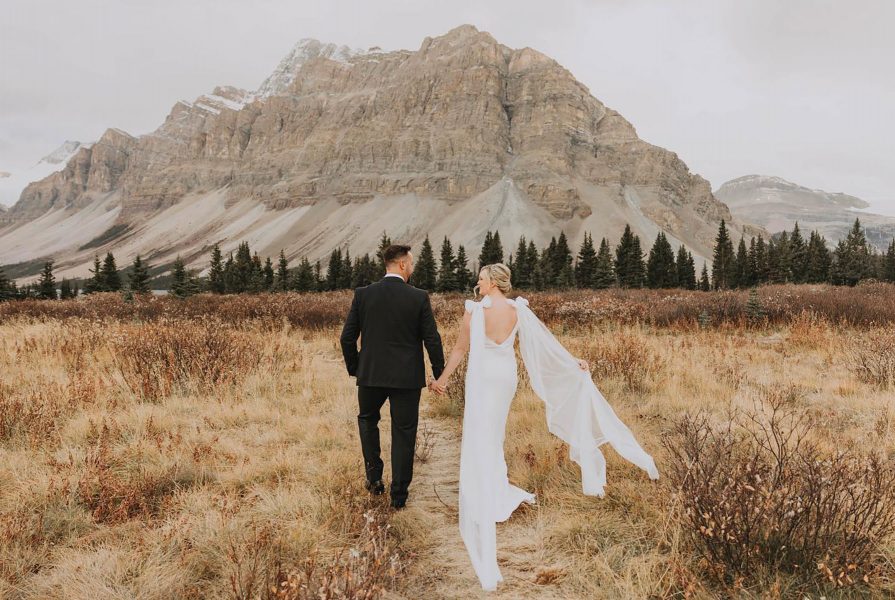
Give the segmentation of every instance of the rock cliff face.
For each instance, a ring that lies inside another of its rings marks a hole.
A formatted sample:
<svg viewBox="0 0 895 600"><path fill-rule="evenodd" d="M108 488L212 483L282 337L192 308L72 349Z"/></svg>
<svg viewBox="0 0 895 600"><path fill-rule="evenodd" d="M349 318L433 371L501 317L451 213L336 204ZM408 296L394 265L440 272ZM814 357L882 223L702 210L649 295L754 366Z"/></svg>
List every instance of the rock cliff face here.
<svg viewBox="0 0 895 600"><path fill-rule="evenodd" d="M755 175L748 175L724 183L715 193L716 197L727 204L736 217L761 225L773 234L783 230L792 231L796 220L806 240L811 230L818 230L826 239L829 247L834 247L839 239L846 237L857 216L868 240L881 251L885 251L895 234L895 217L880 215L864 211L869 205L865 200L842 193L832 193L805 187L778 177Z"/></svg>
<svg viewBox="0 0 895 600"><path fill-rule="evenodd" d="M627 221L641 237L647 250L661 228L675 245L686 244L696 256L709 261L715 232L722 217L737 234L755 235L763 230L740 222L713 195L707 181L691 173L676 154L640 140L632 124L592 96L590 91L554 60L530 48L514 50L466 24L436 38L426 37L417 51L355 50L303 39L255 92L222 86L192 102L178 101L158 130L138 137L111 128L91 146L79 149L63 170L28 186L0 229L0 263L30 260L67 249L56 242L32 243L38 221L62 231L66 220L89 208L100 220L78 219L79 229L68 238L73 250L61 263L73 275L85 274L94 252L113 249L121 262L138 251L164 262L181 253L193 267L205 267L209 245L220 241L224 252L245 238L263 254L323 258L335 247L349 243L353 254L374 250L382 232L416 245L428 234L436 243L444 235L476 252L487 229L499 229L507 247L522 234L542 246L562 229L577 244L587 231L616 243ZM104 226L123 232L96 246L88 242L104 233Z"/></svg>

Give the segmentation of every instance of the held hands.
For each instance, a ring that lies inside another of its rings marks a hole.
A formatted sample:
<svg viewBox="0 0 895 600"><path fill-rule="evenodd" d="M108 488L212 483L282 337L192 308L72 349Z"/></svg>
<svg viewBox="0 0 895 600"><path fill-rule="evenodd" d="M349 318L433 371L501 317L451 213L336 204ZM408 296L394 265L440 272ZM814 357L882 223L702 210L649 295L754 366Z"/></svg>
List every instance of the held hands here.
<svg viewBox="0 0 895 600"><path fill-rule="evenodd" d="M430 378L427 387L430 391L439 395L444 395L447 390L447 381L442 381L441 377L437 380L433 378Z"/></svg>

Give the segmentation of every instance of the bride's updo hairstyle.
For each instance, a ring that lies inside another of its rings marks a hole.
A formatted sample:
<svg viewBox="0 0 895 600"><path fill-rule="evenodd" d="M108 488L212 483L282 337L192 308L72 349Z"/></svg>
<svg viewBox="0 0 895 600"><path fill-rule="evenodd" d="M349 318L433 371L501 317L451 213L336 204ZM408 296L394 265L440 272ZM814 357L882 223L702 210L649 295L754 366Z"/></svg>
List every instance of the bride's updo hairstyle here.
<svg viewBox="0 0 895 600"><path fill-rule="evenodd" d="M511 280L511 271L504 263L496 263L482 267L481 272L485 272L492 283L506 295L512 290ZM477 284L473 290L477 297L479 294L479 287Z"/></svg>

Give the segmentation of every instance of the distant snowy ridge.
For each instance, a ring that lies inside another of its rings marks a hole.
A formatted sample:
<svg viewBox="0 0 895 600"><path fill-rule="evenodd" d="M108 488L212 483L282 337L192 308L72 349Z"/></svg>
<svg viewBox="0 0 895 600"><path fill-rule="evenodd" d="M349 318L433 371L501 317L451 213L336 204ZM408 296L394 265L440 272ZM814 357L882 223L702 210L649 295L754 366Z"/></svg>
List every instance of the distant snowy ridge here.
<svg viewBox="0 0 895 600"><path fill-rule="evenodd" d="M3 172L0 176L0 204L7 205L12 205L18 200L21 193L29 183L41 180L54 172L62 170L70 159L83 144L77 141L68 140L28 168L15 172Z"/></svg>

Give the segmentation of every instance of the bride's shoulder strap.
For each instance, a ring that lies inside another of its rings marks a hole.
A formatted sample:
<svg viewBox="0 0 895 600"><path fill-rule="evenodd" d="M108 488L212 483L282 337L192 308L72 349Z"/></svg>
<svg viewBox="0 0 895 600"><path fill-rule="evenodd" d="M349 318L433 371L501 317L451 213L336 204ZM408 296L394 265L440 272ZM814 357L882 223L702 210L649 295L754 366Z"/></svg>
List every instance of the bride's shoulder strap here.
<svg viewBox="0 0 895 600"><path fill-rule="evenodd" d="M474 309L478 303L477 302L473 300L469 299L465 300L465 311L471 313Z"/></svg>
<svg viewBox="0 0 895 600"><path fill-rule="evenodd" d="M512 302L515 306L528 306L529 304L528 300L525 298L521 296L517 296Z"/></svg>

